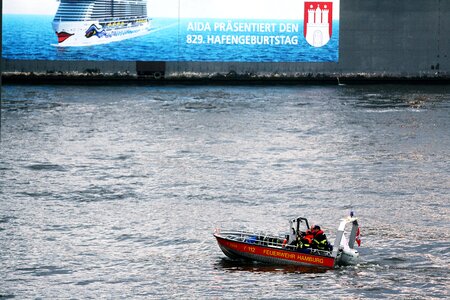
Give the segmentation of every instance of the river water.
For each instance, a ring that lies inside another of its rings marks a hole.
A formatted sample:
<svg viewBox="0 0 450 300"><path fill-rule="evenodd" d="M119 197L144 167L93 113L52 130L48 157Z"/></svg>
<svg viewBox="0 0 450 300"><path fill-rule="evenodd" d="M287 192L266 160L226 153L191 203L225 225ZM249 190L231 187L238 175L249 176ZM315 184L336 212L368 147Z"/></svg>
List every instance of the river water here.
<svg viewBox="0 0 450 300"><path fill-rule="evenodd" d="M5 85L2 92L0 179L0 298L85 299L89 298L198 299L367 299L436 299L449 297L450 273L450 86L401 85L293 86L101 86ZM332 241L340 218L347 216L352 209L359 218L362 237L360 265L332 270L299 269L229 261L219 249L212 235L215 228L256 230L279 233L287 231L289 217L306 216L312 224L320 224Z"/></svg>

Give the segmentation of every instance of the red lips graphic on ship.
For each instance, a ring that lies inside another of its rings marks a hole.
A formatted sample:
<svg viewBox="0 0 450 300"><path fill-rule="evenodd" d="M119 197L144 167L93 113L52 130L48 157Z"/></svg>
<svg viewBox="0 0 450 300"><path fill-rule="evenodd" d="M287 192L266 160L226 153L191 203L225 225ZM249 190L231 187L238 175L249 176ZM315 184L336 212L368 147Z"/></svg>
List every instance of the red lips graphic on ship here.
<svg viewBox="0 0 450 300"><path fill-rule="evenodd" d="M56 32L58 39L58 43L62 43L63 42L70 37L74 35L75 34L71 34L66 32Z"/></svg>

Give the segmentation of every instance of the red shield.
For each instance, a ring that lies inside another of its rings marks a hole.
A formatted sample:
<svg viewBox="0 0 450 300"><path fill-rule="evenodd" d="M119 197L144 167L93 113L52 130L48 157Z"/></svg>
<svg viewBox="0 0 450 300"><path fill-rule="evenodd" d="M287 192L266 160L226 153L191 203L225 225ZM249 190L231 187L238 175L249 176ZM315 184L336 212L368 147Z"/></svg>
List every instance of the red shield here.
<svg viewBox="0 0 450 300"><path fill-rule="evenodd" d="M333 2L327 1L305 1L304 6L304 35L309 44L315 47L320 47L326 44L330 40L332 33L333 4Z"/></svg>

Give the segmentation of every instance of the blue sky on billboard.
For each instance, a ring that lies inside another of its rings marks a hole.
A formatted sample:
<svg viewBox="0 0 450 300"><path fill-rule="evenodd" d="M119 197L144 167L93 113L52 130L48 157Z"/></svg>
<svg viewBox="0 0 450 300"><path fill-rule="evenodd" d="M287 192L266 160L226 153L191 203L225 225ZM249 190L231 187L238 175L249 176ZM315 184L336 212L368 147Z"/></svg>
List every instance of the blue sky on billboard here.
<svg viewBox="0 0 450 300"><path fill-rule="evenodd" d="M186 18L220 18L243 19L290 19L294 20L303 19L304 9L304 1L300 0L180 0L180 5L181 17ZM335 8L339 12L339 1L336 1ZM339 14L336 14L336 21Z"/></svg>
<svg viewBox="0 0 450 300"><path fill-rule="evenodd" d="M303 19L303 13L304 1L300 0L148 0L149 17L159 17L178 18L178 13L183 18L219 18L242 19ZM54 0L3 0L3 14L25 14L54 15L58 7L58 1ZM334 2L334 10L339 11L339 1L327 0ZM334 19L338 20L340 14L335 14ZM180 9L177 8L180 4Z"/></svg>
<svg viewBox="0 0 450 300"><path fill-rule="evenodd" d="M48 15L54 15L58 7L59 3L55 0L3 0L3 14L27 14Z"/></svg>

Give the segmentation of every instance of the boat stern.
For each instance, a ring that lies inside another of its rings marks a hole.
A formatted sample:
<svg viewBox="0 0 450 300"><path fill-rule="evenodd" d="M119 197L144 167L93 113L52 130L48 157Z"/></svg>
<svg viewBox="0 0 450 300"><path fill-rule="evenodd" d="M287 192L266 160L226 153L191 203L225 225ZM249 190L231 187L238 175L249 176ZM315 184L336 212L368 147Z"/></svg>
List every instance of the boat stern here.
<svg viewBox="0 0 450 300"><path fill-rule="evenodd" d="M332 256L336 258L336 265L354 265L358 264L359 260L359 252L354 248L355 242L359 233L359 226L357 218L351 213L350 217L341 220L341 222L339 226L334 244ZM348 240L345 235L345 228L347 224L351 224L351 230L350 235Z"/></svg>
<svg viewBox="0 0 450 300"><path fill-rule="evenodd" d="M337 264L341 266L347 266L356 265L359 263L360 257L359 253L356 249L344 248L339 250L338 255L336 259Z"/></svg>

